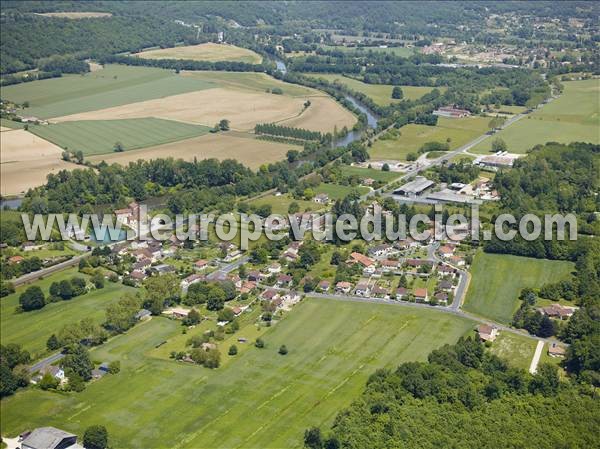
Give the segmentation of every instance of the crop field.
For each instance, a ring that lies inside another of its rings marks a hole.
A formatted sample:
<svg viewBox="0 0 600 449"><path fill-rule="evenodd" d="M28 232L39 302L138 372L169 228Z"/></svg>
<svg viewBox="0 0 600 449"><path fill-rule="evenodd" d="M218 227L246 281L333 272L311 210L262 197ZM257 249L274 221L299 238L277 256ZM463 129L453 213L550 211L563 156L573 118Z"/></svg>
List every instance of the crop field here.
<svg viewBox="0 0 600 449"><path fill-rule="evenodd" d="M528 287L537 288L547 283L569 278L574 266L572 262L546 260L499 254L488 254L480 251L475 257L471 273L472 278L464 304L464 309L482 316L504 323L509 323L514 313L519 307L519 296L521 289Z"/></svg>
<svg viewBox="0 0 600 449"><path fill-rule="evenodd" d="M377 47L349 47L341 45L336 46L326 45L321 45L321 47L328 50L332 50L348 52L354 51L363 53L367 53L371 51L379 53L387 53L402 57L407 57L412 56L415 52L415 48L399 47L389 47L385 48Z"/></svg>
<svg viewBox="0 0 600 449"><path fill-rule="evenodd" d="M234 134L219 134L211 134L161 145L154 146L142 149L110 154L92 156L88 159L93 162L99 162L103 160L110 164L115 163L125 165L132 161L136 161L140 159L147 160L169 157L191 161L195 158L200 159L216 158L220 160L229 159L234 159L250 168L255 169L266 163L282 160L288 151L298 147L291 144L287 144L262 140L251 137L239 137Z"/></svg>
<svg viewBox="0 0 600 449"><path fill-rule="evenodd" d="M347 86L353 90L361 92L370 97L376 103L382 106L386 106L392 103L402 101L398 99L392 99L392 90L394 86L382 84L369 84L346 76L334 74L321 74L305 73L305 75L317 78L323 78L330 82L337 81ZM419 86L399 86L403 89L404 99L415 100L432 91L435 87ZM444 87L437 88L443 93L447 88Z"/></svg>
<svg viewBox="0 0 600 449"><path fill-rule="evenodd" d="M119 284L106 282L103 289L95 290L67 301L62 301L48 304L43 308L39 310L20 313L16 313L16 308L19 304L18 299L21 293L31 285L39 285L47 296L51 282L69 279L74 276L87 277L77 272L77 268L71 268L49 276L32 284L18 287L15 293L3 298L0 304L0 333L3 344L12 343L17 343L30 352L33 358L38 358L46 354L46 342L52 333L58 333L64 325L78 321L84 318L91 318L99 325L105 318L104 311L108 305L119 300L122 294L133 289Z"/></svg>
<svg viewBox="0 0 600 449"><path fill-rule="evenodd" d="M155 118L142 118L138 119L108 120L77 121L46 125L30 126L29 131L63 148L72 151L81 150L85 156L99 154L112 153L116 142L121 142L125 151L159 145L203 135L209 132L208 127Z"/></svg>
<svg viewBox="0 0 600 449"><path fill-rule="evenodd" d="M248 49L226 44L219 44L210 42L202 44L152 50L145 51L134 55L145 59L180 59L217 62L218 61L231 61L255 64L261 64L262 58L260 55Z"/></svg>
<svg viewBox="0 0 600 449"><path fill-rule="evenodd" d="M251 447L280 448L302 447L303 431L308 427L330 425L336 413L360 393L369 375L381 367L394 367L405 361L424 360L432 349L455 341L475 326L468 320L434 311L408 310L397 306L310 299L300 304L285 318L264 334L265 349L247 348L223 367L213 371L156 357L156 345L181 333L179 323L162 318L153 318L91 352L94 360L121 360L121 372L92 383L81 393L59 394L33 389L24 390L1 402L2 433L13 436L26 429L42 425L55 425L80 434L89 425L100 422L111 429L111 446L116 447L145 448ZM284 343L290 352L281 357L276 351ZM235 335L244 336L245 326ZM160 407L156 407L156 398L160 398Z"/></svg>
<svg viewBox="0 0 600 449"><path fill-rule="evenodd" d="M60 18L76 19L95 18L100 18L111 17L113 13L103 12L50 12L48 13L36 13L34 14L47 17Z"/></svg>
<svg viewBox="0 0 600 449"><path fill-rule="evenodd" d="M229 120L232 129L243 130L253 129L256 123L263 123L298 117L302 111L305 100L281 95L275 95L263 92L234 90L220 87L174 95L164 98L141 101L113 107L56 118L55 122L90 120L108 120L152 117L203 125L212 126L224 118ZM311 106L304 114L312 116L318 115L318 111L309 111ZM334 100L323 98L340 108ZM333 122L331 117L324 125ZM186 76L187 80L193 79ZM329 112L338 112L334 110Z"/></svg>
<svg viewBox="0 0 600 449"><path fill-rule="evenodd" d="M500 331L498 336L490 348L490 352L495 355L506 360L511 366L523 369L528 370L536 348L537 341L531 338L524 336L520 336L512 333Z"/></svg>
<svg viewBox="0 0 600 449"><path fill-rule="evenodd" d="M563 82L564 92L560 97L537 110L505 129L497 133L495 137L502 138L506 143L509 151L515 153L524 153L536 145L552 141L562 143L581 142L600 143L600 104L597 100L600 93L600 82L596 79ZM493 139L488 139L475 147L472 151L483 154L490 152Z"/></svg>
<svg viewBox="0 0 600 449"><path fill-rule="evenodd" d="M351 112L343 107L333 99L326 96L320 97L310 97L311 105L299 115L290 119L277 121L281 125L306 129L323 132L333 132L336 127L339 130L345 127L351 129L357 121L356 116Z"/></svg>
<svg viewBox="0 0 600 449"><path fill-rule="evenodd" d="M75 169L77 165L61 160L61 148L24 130L5 130L0 133L0 191L2 195L15 195L25 192L30 188L45 184L47 174L54 173L64 169Z"/></svg>
<svg viewBox="0 0 600 449"><path fill-rule="evenodd" d="M214 84L198 79L178 75L171 71L157 68L133 67L118 65L106 65L102 70L88 73L84 75L66 75L62 77L2 87L2 97L20 104L28 100L30 106L24 114L45 119L118 106L153 99L157 99L188 92L211 88Z"/></svg>
<svg viewBox="0 0 600 449"><path fill-rule="evenodd" d="M436 126L409 124L400 128L401 135L397 138L386 140L379 139L373 145L370 150L371 159L380 159L406 160L408 153L416 153L423 144L434 141L443 143L450 139L449 145L451 150L458 148L486 132L491 118L483 117L472 117L455 119L440 117Z"/></svg>
<svg viewBox="0 0 600 449"><path fill-rule="evenodd" d="M251 72L200 71L182 71L181 75L223 87L241 90L254 90L262 92L276 88L281 89L283 95L295 97L320 96L327 96L323 92L303 86L284 82L276 79L264 73Z"/></svg>

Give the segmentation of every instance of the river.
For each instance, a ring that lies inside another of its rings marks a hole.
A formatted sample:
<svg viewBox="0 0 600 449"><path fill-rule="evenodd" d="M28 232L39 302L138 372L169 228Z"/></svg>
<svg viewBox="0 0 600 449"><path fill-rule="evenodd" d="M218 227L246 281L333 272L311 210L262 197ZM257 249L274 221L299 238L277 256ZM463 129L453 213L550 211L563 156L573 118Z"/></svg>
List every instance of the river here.
<svg viewBox="0 0 600 449"><path fill-rule="evenodd" d="M345 94L345 98L350 102L359 110L366 115L368 126L375 129L377 126L378 120L374 114L364 105L351 95ZM339 138L334 141L334 146L338 147L345 146L354 141L361 140L364 131L353 131L355 130L349 132L346 136ZM275 63L278 71L285 75L287 72L286 64L279 58L275 58Z"/></svg>

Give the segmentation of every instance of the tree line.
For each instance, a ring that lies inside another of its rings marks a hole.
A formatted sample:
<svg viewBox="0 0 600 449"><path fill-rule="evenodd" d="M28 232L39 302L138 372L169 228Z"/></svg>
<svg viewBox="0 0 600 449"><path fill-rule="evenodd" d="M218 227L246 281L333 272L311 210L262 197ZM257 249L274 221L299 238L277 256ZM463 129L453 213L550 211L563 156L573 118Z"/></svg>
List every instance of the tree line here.
<svg viewBox="0 0 600 449"><path fill-rule="evenodd" d="M312 131L304 129L284 126L271 123L264 124L256 124L254 129L256 134L262 134L285 137L296 139L307 140L320 141L323 137L321 133L317 131Z"/></svg>

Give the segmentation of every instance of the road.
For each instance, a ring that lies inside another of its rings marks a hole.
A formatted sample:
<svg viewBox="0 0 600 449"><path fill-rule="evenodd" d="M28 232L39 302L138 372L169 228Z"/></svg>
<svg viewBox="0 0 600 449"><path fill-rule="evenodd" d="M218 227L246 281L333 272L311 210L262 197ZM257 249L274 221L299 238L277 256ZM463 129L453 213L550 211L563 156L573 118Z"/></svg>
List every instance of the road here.
<svg viewBox="0 0 600 449"><path fill-rule="evenodd" d="M221 267L217 270L207 275L206 278L209 280L218 278L220 273L226 275L232 271L238 268L242 265L248 262L250 256L244 256L239 259Z"/></svg>
<svg viewBox="0 0 600 449"><path fill-rule="evenodd" d="M16 279L11 281L15 287L37 280L38 278L46 276L50 274L79 264L79 261L85 257L89 256L92 252L87 252L80 255L75 256L67 261L61 262L55 265L33 272L23 275Z"/></svg>
<svg viewBox="0 0 600 449"><path fill-rule="evenodd" d="M46 366L54 363L57 361L62 359L65 355L61 353L56 353L41 360L32 365L28 369L29 373L32 374L40 370Z"/></svg>

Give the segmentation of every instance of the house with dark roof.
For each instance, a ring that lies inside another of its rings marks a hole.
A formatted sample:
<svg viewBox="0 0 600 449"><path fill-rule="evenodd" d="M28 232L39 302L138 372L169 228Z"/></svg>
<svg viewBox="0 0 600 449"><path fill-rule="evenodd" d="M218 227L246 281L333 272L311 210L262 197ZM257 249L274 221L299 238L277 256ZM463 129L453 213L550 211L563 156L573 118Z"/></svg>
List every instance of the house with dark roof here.
<svg viewBox="0 0 600 449"><path fill-rule="evenodd" d="M21 449L82 449L84 448L77 443L77 436L59 429L52 427L43 427L35 429L24 438L21 443Z"/></svg>

